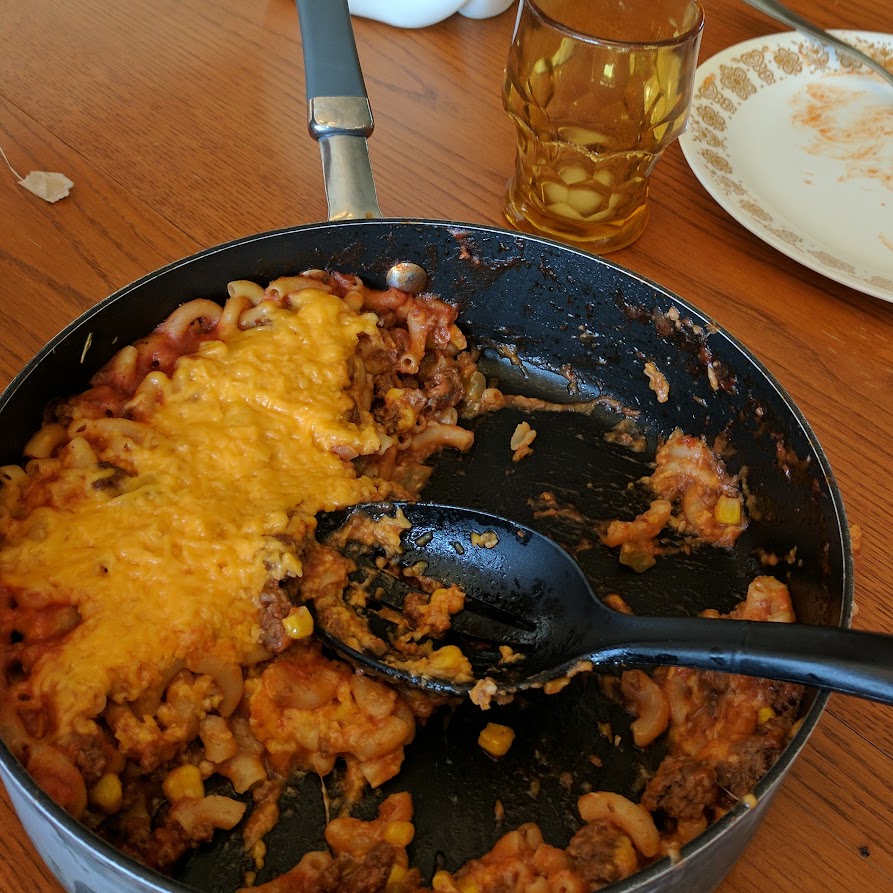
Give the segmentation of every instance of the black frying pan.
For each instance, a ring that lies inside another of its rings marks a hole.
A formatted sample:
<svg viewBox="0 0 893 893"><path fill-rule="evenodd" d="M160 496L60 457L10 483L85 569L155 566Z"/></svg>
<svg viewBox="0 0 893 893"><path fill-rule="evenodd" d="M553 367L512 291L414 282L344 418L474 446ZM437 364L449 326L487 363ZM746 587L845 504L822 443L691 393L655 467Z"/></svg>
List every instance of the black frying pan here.
<svg viewBox="0 0 893 893"><path fill-rule="evenodd" d="M541 413L529 421L539 431L532 457L512 464L508 442L520 415L508 410L475 421L476 445L469 455L441 457L425 495L433 501L457 502L510 516L568 544L579 541L581 526L535 519L533 505L548 490L591 520L631 516L642 508L626 485L647 473L656 443L678 426L690 434L727 438L729 471L745 471L752 523L733 551L708 549L660 563L642 576L628 573L598 543L579 557L597 591L619 590L637 613L691 614L712 606L724 611L744 595L751 578L764 571L758 556L796 553L797 563L775 568L790 586L799 619L812 623L849 625L854 571L841 497L823 452L804 418L773 377L742 345L683 299L603 259L542 239L493 228L439 221L366 219L322 223L254 236L205 251L153 273L104 300L65 329L18 375L0 399L1 462L17 461L48 400L84 388L93 373L123 345L147 333L182 302L201 297L222 300L230 279L268 280L314 267L360 273L369 284L381 288L393 263L409 260L426 268L430 290L460 305L463 330L483 350L481 365L504 389L561 402L610 397L595 415ZM636 799L662 755L659 745L640 752L630 743L628 715L600 696L595 680L583 675L556 698L531 694L485 715L469 704L429 722L410 746L401 775L362 801L354 814L370 818L384 795L407 788L414 794L417 834L409 852L426 874L483 854L500 835L526 821L537 821L549 842L562 847L579 826L575 801L586 788L620 791ZM210 890L228 893L237 887L245 865L238 834L221 836L186 862L175 880L164 878L122 856L55 807L5 749L0 747L0 772L29 834L66 889L80 893ZM827 695L812 692L800 732L756 789L757 807L740 805L688 846L676 866L665 860L610 888L613 893L705 893L718 885L750 838L788 768L818 720ZM324 811L319 779L305 776L290 788L282 820L267 838L270 853L260 881L289 869L305 851L323 846ZM487 721L502 721L519 731L509 755L495 763L476 746L477 734ZM641 455L611 444L603 436L625 413L631 411L648 444ZM322 48L305 14L340 6L328 0L301 1L305 51ZM670 399L659 405L642 370L651 359L669 380ZM341 140L363 140L363 135L321 134L327 174L337 168ZM620 737L618 746L595 731L605 722ZM338 777L328 778L325 787L336 795ZM505 807L503 820L494 817L496 799ZM308 85L328 89L308 72ZM328 185L329 199L345 181ZM344 60L344 50L322 54Z"/></svg>

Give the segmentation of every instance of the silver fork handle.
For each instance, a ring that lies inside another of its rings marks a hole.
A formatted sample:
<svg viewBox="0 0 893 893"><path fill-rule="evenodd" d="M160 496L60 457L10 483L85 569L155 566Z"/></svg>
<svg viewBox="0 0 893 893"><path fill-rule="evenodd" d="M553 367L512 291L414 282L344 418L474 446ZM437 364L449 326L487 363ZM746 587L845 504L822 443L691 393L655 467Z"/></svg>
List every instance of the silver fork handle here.
<svg viewBox="0 0 893 893"><path fill-rule="evenodd" d="M747 4L782 23L815 39L824 44L829 45L866 65L886 79L893 86L893 73L865 53L808 21L792 10L773 0L743 0Z"/></svg>

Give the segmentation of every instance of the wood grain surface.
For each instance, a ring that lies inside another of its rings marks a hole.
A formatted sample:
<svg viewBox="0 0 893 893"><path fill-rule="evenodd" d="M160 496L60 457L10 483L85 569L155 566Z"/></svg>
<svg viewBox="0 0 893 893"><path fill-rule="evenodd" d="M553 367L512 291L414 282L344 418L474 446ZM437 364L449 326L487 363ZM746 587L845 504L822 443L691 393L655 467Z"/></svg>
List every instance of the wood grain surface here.
<svg viewBox="0 0 893 893"><path fill-rule="evenodd" d="M291 0L7 0L0 15L0 143L14 169L62 171L76 183L71 196L51 206L23 190L4 167L0 172L0 386L5 384L50 337L100 298L165 263L243 235L326 218L318 148L307 135L300 36ZM667 151L653 178L651 219L642 238L610 258L678 293L741 339L788 390L814 428L835 471L851 522L864 534L856 571L857 626L893 633L893 505L890 497L893 462L893 306L826 279L761 242L718 207L691 172L677 143ZM370 148L382 210L386 216L417 216L502 225L501 194L513 161L514 134L500 104L501 77L515 12L478 22L458 15L430 28L407 32L374 21L355 19L359 52L377 125ZM888 708L835 695L754 840L722 886L721 893L893 891L893 715ZM57 893L61 888L38 859L3 793L0 797L0 892ZM785 30L737 0L703 0L707 17L700 59L749 38ZM886 0L790 0L790 5L825 27L893 33L893 6ZM846 227L846 208L828 209Z"/></svg>

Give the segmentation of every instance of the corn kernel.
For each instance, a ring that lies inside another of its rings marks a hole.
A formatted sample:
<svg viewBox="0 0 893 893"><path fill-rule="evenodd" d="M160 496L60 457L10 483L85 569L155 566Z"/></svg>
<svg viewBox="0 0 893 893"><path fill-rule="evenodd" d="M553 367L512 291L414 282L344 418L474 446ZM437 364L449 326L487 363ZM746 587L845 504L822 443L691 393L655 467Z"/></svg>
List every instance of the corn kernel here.
<svg viewBox="0 0 893 893"><path fill-rule="evenodd" d="M757 720L759 725L763 725L775 717L776 715L775 711L769 705L761 708L758 712Z"/></svg>
<svg viewBox="0 0 893 893"><path fill-rule="evenodd" d="M292 609L290 613L282 620L283 627L290 638L296 640L305 638L311 635L314 629L314 623L313 618L309 610L306 606L299 606Z"/></svg>
<svg viewBox="0 0 893 893"><path fill-rule="evenodd" d="M99 779L91 789L89 793L90 802L101 811L107 814L113 814L120 810L123 799L123 788L119 776L113 773L106 773Z"/></svg>
<svg viewBox="0 0 893 893"><path fill-rule="evenodd" d="M384 887L384 893L405 893L411 886L414 890L416 886L409 881L410 876L408 870L395 862L391 867L388 877Z"/></svg>
<svg viewBox="0 0 893 893"><path fill-rule="evenodd" d="M740 523L742 519L742 509L740 500L736 498L722 495L718 499L714 509L714 517L719 523L727 525L736 525Z"/></svg>
<svg viewBox="0 0 893 893"><path fill-rule="evenodd" d="M508 726L489 722L479 735L478 744L490 755L496 757L504 756L512 745L515 735L514 731Z"/></svg>
<svg viewBox="0 0 893 893"><path fill-rule="evenodd" d="M408 872L406 868L396 863L393 863L390 870L386 884L386 889L393 885L399 885L406 881L408 876Z"/></svg>
<svg viewBox="0 0 893 893"><path fill-rule="evenodd" d="M432 889L438 893L457 893L457 888L449 872L445 870L438 870L432 878Z"/></svg>
<svg viewBox="0 0 893 893"><path fill-rule="evenodd" d="M184 764L171 771L162 783L162 789L164 794L171 803L186 798L198 799L204 797L204 785L199 768L191 764Z"/></svg>
<svg viewBox="0 0 893 893"><path fill-rule="evenodd" d="M460 893L482 893L480 885L470 878L464 878L458 882L457 886Z"/></svg>
<svg viewBox="0 0 893 893"><path fill-rule="evenodd" d="M383 840L387 843L393 846L407 846L412 840L414 836L414 827L412 823L407 821L389 821L385 828L383 835Z"/></svg>

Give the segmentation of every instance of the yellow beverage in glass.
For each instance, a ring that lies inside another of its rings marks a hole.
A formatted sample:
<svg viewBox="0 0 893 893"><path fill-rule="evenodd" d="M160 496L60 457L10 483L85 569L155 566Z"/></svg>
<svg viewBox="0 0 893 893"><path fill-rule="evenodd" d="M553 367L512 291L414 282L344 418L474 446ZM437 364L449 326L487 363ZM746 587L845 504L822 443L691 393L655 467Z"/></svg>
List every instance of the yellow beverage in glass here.
<svg viewBox="0 0 893 893"><path fill-rule="evenodd" d="M601 253L625 247L639 236L646 225L649 176L665 148L683 132L688 116L704 14L696 0L522 0L506 68L503 95L505 109L516 125L518 142L515 169L507 189L504 210L509 223L519 229L550 236Z"/></svg>

